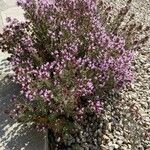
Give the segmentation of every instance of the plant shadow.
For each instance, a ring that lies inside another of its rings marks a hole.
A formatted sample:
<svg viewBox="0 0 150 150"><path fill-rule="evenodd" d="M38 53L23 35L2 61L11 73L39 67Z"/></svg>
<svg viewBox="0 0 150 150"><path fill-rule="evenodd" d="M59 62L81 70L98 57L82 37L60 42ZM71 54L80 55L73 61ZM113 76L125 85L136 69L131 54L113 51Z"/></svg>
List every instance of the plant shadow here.
<svg viewBox="0 0 150 150"><path fill-rule="evenodd" d="M16 95L19 94L19 87L11 81L9 77L7 76L0 80L0 150L43 150L44 148L44 140L45 136L44 133L40 133L38 132L30 126L23 125L18 123L14 120L10 118L9 117L8 115L4 113L7 107L10 106L11 106L11 99L14 94Z"/></svg>

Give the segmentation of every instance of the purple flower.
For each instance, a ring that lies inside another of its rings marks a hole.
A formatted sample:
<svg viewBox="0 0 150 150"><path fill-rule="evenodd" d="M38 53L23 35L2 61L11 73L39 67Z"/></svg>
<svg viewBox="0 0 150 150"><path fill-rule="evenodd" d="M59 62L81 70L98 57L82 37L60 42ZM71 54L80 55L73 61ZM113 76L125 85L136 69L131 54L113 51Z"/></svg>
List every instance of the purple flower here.
<svg viewBox="0 0 150 150"><path fill-rule="evenodd" d="M22 86L21 89L20 97L15 98L17 102L24 101L27 107L22 114L26 114L26 110L31 114L35 114L31 117L40 117L37 115L45 116L48 111L51 118L51 115L66 114L72 117L76 123L76 121L80 122L89 110L98 115L102 109L102 102L101 98L106 97L106 92L118 91L132 81L133 75L132 77L131 63L133 56L131 50L126 50L126 40L122 37L112 34L107 31L102 23L101 18L97 15L96 1L92 0L57 0L53 1L47 0L18 0L17 3L24 9L26 21L24 23L14 20L6 19L10 23L4 28L4 32L0 39L0 48L10 53L11 54L10 61L12 65L14 73L13 76L13 81ZM40 128L45 129L45 124L42 124ZM37 105L38 111L35 111L34 105ZM60 123L61 118L55 119Z"/></svg>

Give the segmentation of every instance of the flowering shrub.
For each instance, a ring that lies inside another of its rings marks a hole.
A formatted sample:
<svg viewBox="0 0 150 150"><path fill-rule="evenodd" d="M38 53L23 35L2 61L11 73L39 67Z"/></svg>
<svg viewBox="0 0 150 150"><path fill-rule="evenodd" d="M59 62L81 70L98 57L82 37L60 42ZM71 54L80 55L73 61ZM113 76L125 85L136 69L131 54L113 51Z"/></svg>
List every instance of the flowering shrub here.
<svg viewBox="0 0 150 150"><path fill-rule="evenodd" d="M75 127L79 126L84 118L88 114L96 114L98 117L103 107L103 102L107 100L107 95L111 92L116 92L124 87L132 81L131 61L133 57L133 55L124 38L119 36L109 28L111 32L104 27L104 21L99 15L97 11L97 6L95 2L91 0L56 0L54 4L50 4L48 0L44 1L26 0L27 1L19 0L17 4L24 9L26 21L24 22L20 22L15 19L7 18L8 24L4 29L0 41L0 48L4 51L11 53L9 60L12 64L14 73L13 77L13 81L21 85L21 90L20 95L14 98L16 109L11 112L20 122L33 122L41 128L51 128L55 134L61 134L74 131Z"/></svg>

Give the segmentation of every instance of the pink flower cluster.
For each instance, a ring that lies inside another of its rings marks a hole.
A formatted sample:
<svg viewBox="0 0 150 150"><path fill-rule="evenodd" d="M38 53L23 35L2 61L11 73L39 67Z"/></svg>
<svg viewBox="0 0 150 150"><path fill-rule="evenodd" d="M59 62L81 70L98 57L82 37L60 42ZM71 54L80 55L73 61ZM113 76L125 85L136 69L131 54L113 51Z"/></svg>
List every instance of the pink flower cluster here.
<svg viewBox="0 0 150 150"><path fill-rule="evenodd" d="M96 101L94 102L90 100L89 103L90 109L96 113L99 114L101 112L102 108L102 106L101 101Z"/></svg>
<svg viewBox="0 0 150 150"><path fill-rule="evenodd" d="M126 49L126 41L121 37L108 33L102 24L97 14L96 3L92 0L57 0L52 4L47 1L23 0L19 0L18 5L22 7L25 11L26 22L22 22L14 21L9 19L10 24L6 27L5 27L2 39L0 42L2 44L1 48L6 51L12 54L10 60L14 68L14 81L22 86L21 94L25 96L25 101L28 100L28 105L31 107L37 107L39 112L32 112L35 114L45 114L46 111L49 114L57 114L58 117L61 113L74 118L83 115L89 110L95 113L99 113L101 110L101 100L107 92L117 91L132 81L131 60L133 59L133 55L131 51ZM81 100L84 96L85 101Z"/></svg>

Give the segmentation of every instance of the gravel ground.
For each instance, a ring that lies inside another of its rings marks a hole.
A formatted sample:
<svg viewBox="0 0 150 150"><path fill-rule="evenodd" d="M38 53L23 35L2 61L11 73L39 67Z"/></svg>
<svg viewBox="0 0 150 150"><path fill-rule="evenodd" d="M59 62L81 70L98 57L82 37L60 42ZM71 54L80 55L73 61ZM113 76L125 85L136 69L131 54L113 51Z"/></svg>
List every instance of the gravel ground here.
<svg viewBox="0 0 150 150"><path fill-rule="evenodd" d="M118 127L118 131L116 128L116 130L112 132L110 131L105 137L107 140L102 149L121 149L128 150L133 149L150 150L150 40L143 48L141 51L137 51L137 55L135 61L132 63L134 64L133 69L135 73L135 80L129 89L126 90L121 93L121 97L122 97L121 101L125 101L127 103L120 113L124 114L117 125ZM139 0L133 0L132 5L130 12L134 12L137 21L141 22L145 25L149 25L150 23L150 1L148 0L141 1ZM133 121L131 118L130 114L128 114L128 108L129 103L135 104L134 105L133 109L139 111L140 118L138 122ZM113 4L116 9L118 9L123 6L125 1L121 0L114 0L110 2ZM111 115L113 113L112 109L111 111Z"/></svg>

